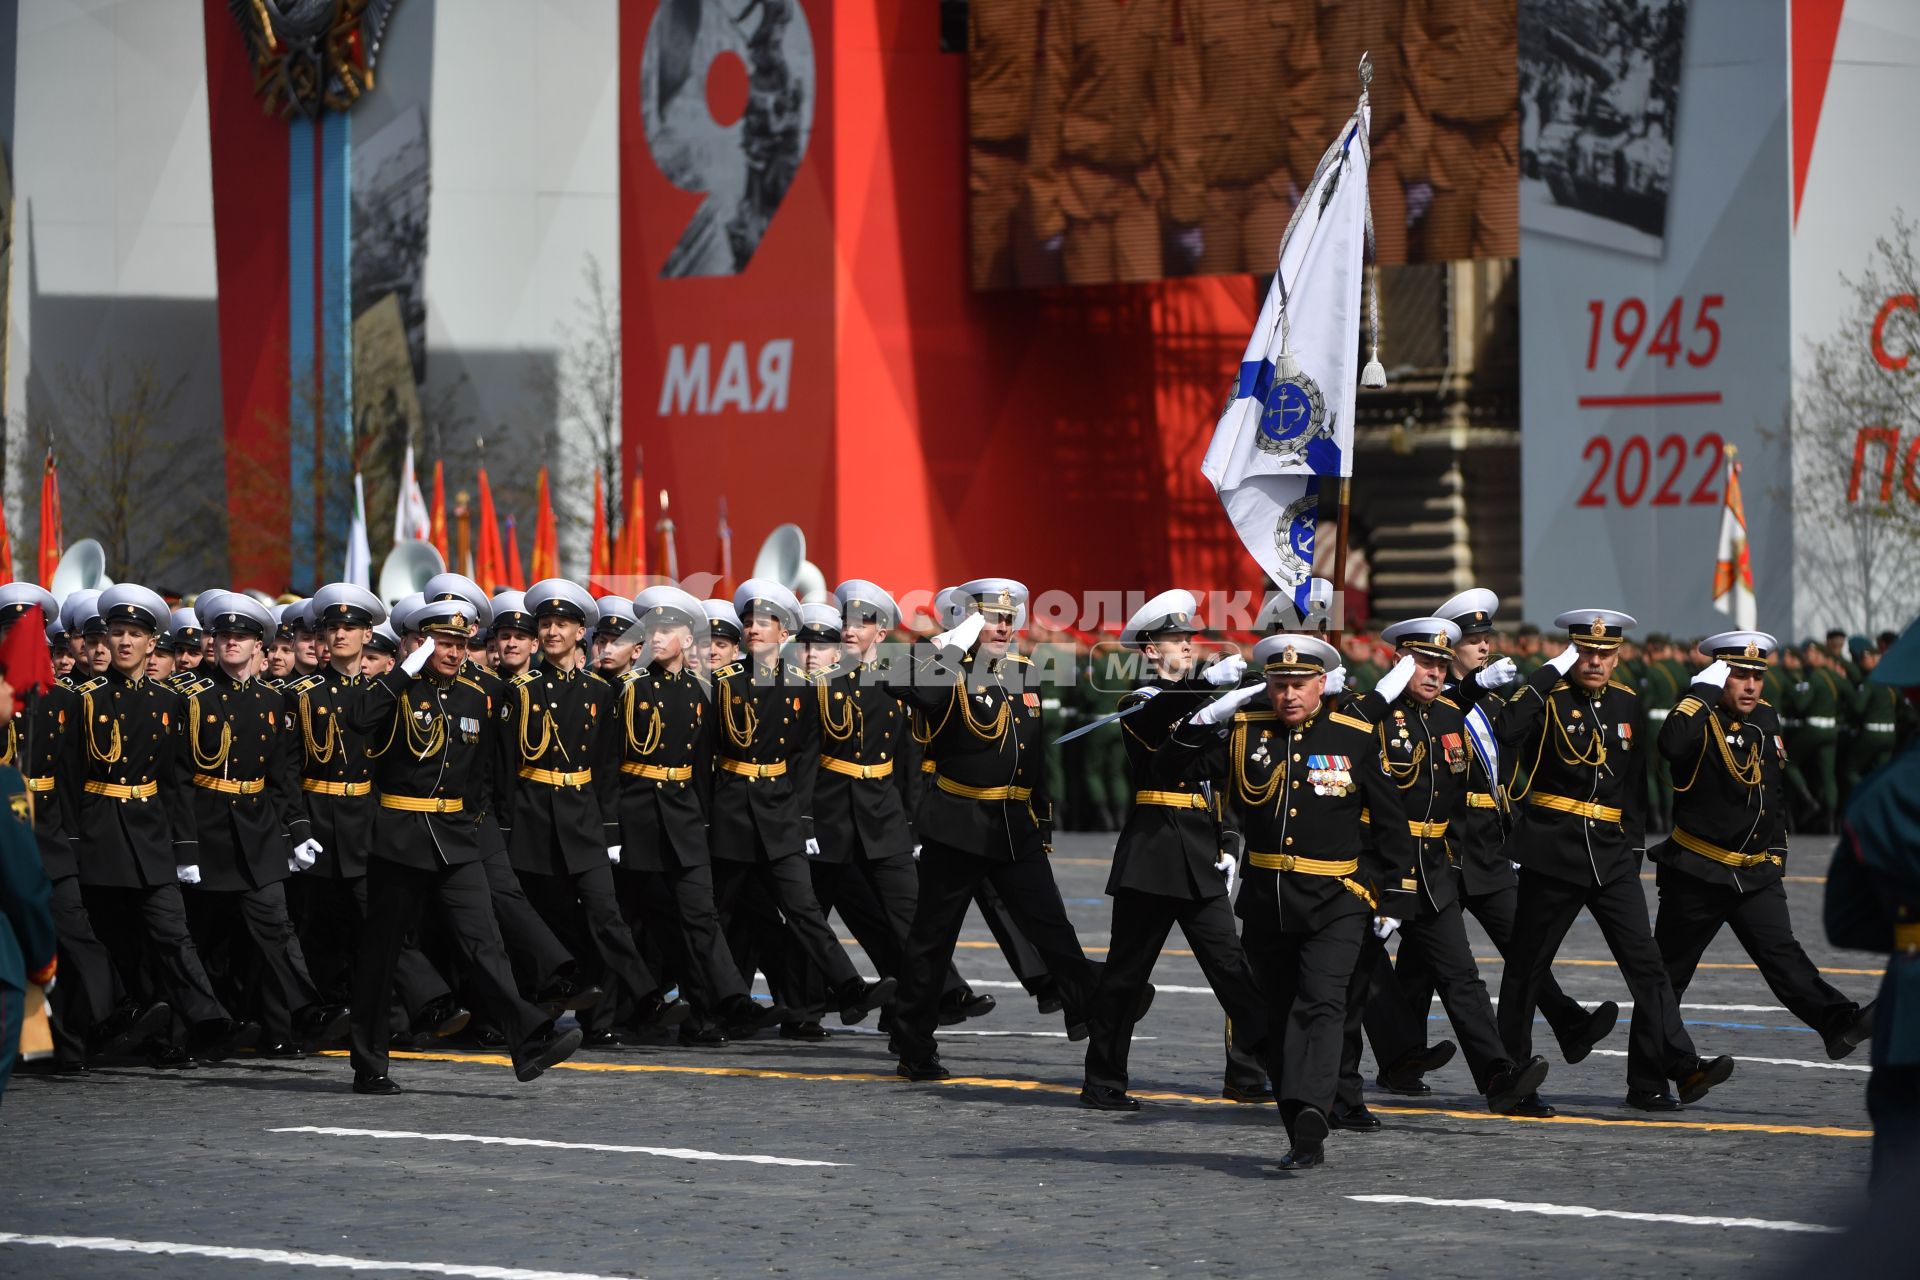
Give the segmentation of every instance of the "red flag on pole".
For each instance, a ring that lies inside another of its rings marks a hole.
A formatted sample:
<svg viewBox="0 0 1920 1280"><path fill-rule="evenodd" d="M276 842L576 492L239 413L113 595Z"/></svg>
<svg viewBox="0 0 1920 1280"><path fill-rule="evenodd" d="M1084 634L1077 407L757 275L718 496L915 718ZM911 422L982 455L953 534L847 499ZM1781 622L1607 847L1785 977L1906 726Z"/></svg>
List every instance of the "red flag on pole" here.
<svg viewBox="0 0 1920 1280"><path fill-rule="evenodd" d="M624 569L634 581L628 584L632 590L640 590L638 580L646 576L648 565L643 482L637 470L626 515L625 530L628 538L627 559Z"/></svg>
<svg viewBox="0 0 1920 1280"><path fill-rule="evenodd" d="M45 458L40 510L38 555L39 561L39 584L49 588L63 551L62 519L57 470L53 450L49 448Z"/></svg>
<svg viewBox="0 0 1920 1280"><path fill-rule="evenodd" d="M478 470L478 518L480 526L476 556L476 578L482 589L491 592L507 585L500 541L500 532L489 481L482 465Z"/></svg>
<svg viewBox="0 0 1920 1280"><path fill-rule="evenodd" d="M432 543L440 553L444 562L451 568L454 564L450 551L445 494L443 461L436 460L434 464L430 522Z"/></svg>
<svg viewBox="0 0 1920 1280"><path fill-rule="evenodd" d="M4 641L0 641L0 671L18 699L35 692L43 692L53 687L56 679L45 637L46 620L40 606L28 607L7 631Z"/></svg>
<svg viewBox="0 0 1920 1280"><path fill-rule="evenodd" d="M596 468L594 472L593 497L593 512L588 579L588 590L597 599L609 594L611 590L604 584L607 568L606 526L602 477L600 470Z"/></svg>
<svg viewBox="0 0 1920 1280"><path fill-rule="evenodd" d="M525 590L528 583L522 571L522 560L517 537L517 523L513 514L505 516L505 530L506 546L504 554L505 566L503 579L506 585L515 590ZM536 548L534 563L538 564L538 552Z"/></svg>
<svg viewBox="0 0 1920 1280"><path fill-rule="evenodd" d="M531 574L534 581L558 577L560 572L557 549L557 533L549 486L548 469L543 467L539 470L537 483L538 503L532 555Z"/></svg>

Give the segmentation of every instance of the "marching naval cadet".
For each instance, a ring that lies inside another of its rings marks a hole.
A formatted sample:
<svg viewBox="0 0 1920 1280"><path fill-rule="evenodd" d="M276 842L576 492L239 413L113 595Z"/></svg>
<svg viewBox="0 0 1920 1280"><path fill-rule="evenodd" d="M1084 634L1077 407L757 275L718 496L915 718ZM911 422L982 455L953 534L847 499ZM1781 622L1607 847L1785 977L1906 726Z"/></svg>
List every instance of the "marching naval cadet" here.
<svg viewBox="0 0 1920 1280"><path fill-rule="evenodd" d="M117 1054L141 1043L168 1025L171 1013L163 1003L143 1011L135 1004L116 1009L111 956L94 932L82 898L77 855L71 840L77 831L76 796L58 789L57 773L71 734L79 728L79 699L66 686L58 684L33 696L16 688L14 695L21 712L0 731L0 763L18 769L31 802L32 825L42 864L51 885L50 903L62 964L59 981L49 996L50 1027L54 1043L53 1070L63 1073L84 1069L88 1052ZM32 611L37 608L43 618L57 613L51 594L31 582L0 585L0 635L18 625L33 626Z"/></svg>
<svg viewBox="0 0 1920 1280"><path fill-rule="evenodd" d="M173 690L185 705L179 726L191 770L188 777L198 839L197 874L185 895L190 925L209 955L226 959L228 988L237 993L243 985L233 959L243 930L259 960L258 998L264 1032L263 1056L296 1056L306 1044L336 1039L347 1031L347 1007L325 1002L313 985L287 906L285 880L311 863L315 845L299 788L298 749L283 695L253 678L255 650L271 625L271 615L253 599L231 591L204 592L195 607L203 628L215 636L215 660Z"/></svg>
<svg viewBox="0 0 1920 1280"><path fill-rule="evenodd" d="M289 681L282 690L288 714L294 720L302 798L310 826L310 844L295 853L310 856L312 864L288 883L289 899L315 984L332 1004L350 999L354 958L367 914L367 873L379 806L373 792L373 765L365 738L351 729L352 705L364 680L360 672L366 648L388 611L375 594L349 583L334 583L321 588L311 602L329 660L318 671ZM463 1030L471 1015L454 1000L449 986L418 947L409 942L398 955L395 983L403 1016L399 1029L444 1037Z"/></svg>
<svg viewBox="0 0 1920 1280"><path fill-rule="evenodd" d="M620 1030L638 1035L681 1024L689 1014L685 1001L670 1000L639 954L615 893L611 867L620 857L618 798L620 776L614 686L597 674L576 668L573 657L586 630L598 620L598 607L590 593L569 580L550 577L526 589L525 602L539 629L540 660L508 683L499 714L511 775L503 778L501 824L512 865L530 899L556 933L568 934L577 909L584 921L586 938L606 975L617 980L635 1006L634 1020Z"/></svg>
<svg viewBox="0 0 1920 1280"><path fill-rule="evenodd" d="M524 591L508 590L493 595L490 603L491 613L490 633L498 658L497 675L504 681L524 673L531 665L537 644L537 624L526 608Z"/></svg>
<svg viewBox="0 0 1920 1280"><path fill-rule="evenodd" d="M284 602L271 607L271 613L275 624L266 644L267 661L265 678L269 684L276 687L294 673L296 660L296 642L295 619L288 614L294 607L294 602Z"/></svg>
<svg viewBox="0 0 1920 1280"><path fill-rule="evenodd" d="M294 677L310 674L318 670L324 659L320 651L319 639L312 609L312 599L302 599L289 605L284 618L292 623L294 644Z"/></svg>
<svg viewBox="0 0 1920 1280"><path fill-rule="evenodd" d="M1665 1089L1669 1079L1679 1082L1679 1104L1696 1102L1731 1075L1735 1062L1728 1055L1702 1060L1681 1020L1678 1005L1651 930L1638 873L1644 849L1645 744L1633 742L1637 697L1629 687L1611 679L1624 631L1636 624L1632 616L1606 608L1563 612L1553 624L1569 636L1564 650L1532 674L1502 709L1495 725L1500 745L1529 775L1525 788L1509 797L1519 811L1506 850L1520 865L1517 909L1501 986L1498 1022L1509 1053L1519 1061L1531 1056L1532 1024L1541 982L1582 906L1593 915L1634 998L1626 1105L1645 1110L1670 1110L1676 1105Z"/></svg>
<svg viewBox="0 0 1920 1280"><path fill-rule="evenodd" d="M372 627L361 656L360 676L373 677L385 674L393 668L400 656L400 639L390 622L382 622Z"/></svg>
<svg viewBox="0 0 1920 1280"><path fill-rule="evenodd" d="M498 926L507 947L531 980L525 984L532 1000L555 1017L568 1008L580 1012L595 1006L605 997L603 988L585 978L575 958L531 900L510 859L505 829L510 816L513 752L509 740L502 734L499 750L481 758L489 777L479 792L476 826ZM445 571L427 580L420 597L426 603L465 602L475 627L491 627L493 620L492 598L469 577ZM497 713L508 703L506 680L472 659L470 652L459 671L486 693ZM484 1047L498 1047L502 1033L478 1023L469 1027L469 1036ZM403 609L404 601L394 607L396 626L411 620L419 606ZM509 618L509 627L525 626L530 636L537 627L529 614L523 619ZM517 602L524 614L523 592Z"/></svg>
<svg viewBox="0 0 1920 1280"><path fill-rule="evenodd" d="M789 1018L787 1009L757 1004L725 943L715 902L708 828L715 730L707 695L688 664L706 624L701 602L680 588L663 585L645 588L626 611L643 633L644 664L620 677L613 715L620 744L616 842L622 853L614 877L627 915L656 940L688 997L693 1014L678 1036L683 1045L718 1046Z"/></svg>
<svg viewBox="0 0 1920 1280"><path fill-rule="evenodd" d="M389 1011L396 960L429 897L434 899L511 1051L517 1079L529 1081L579 1048L579 1030L558 1031L549 1014L519 996L496 920L474 814L475 801L493 779L482 761L490 753L502 753L503 724L485 690L465 672L467 638L473 624L469 601L451 598L417 605L408 623L429 637L398 669L361 686L349 727L377 744L375 778L380 805L368 875L368 915L355 974L352 1056L355 1093L391 1095L401 1091L388 1075Z"/></svg>
<svg viewBox="0 0 1920 1280"><path fill-rule="evenodd" d="M871 984L862 980L827 922L814 893L806 855L818 847L810 828L820 727L810 679L781 660L781 650L798 622L799 602L788 588L768 579L753 578L742 585L733 598L748 656L711 670L713 707L717 722L711 834L718 904L723 922L731 920L750 881L758 880L778 905L798 946L827 979L829 1003L850 1026L893 999L897 982L886 976Z"/></svg>
<svg viewBox="0 0 1920 1280"><path fill-rule="evenodd" d="M1410 875L1416 856L1398 789L1379 766L1372 723L1323 703L1327 673L1339 665L1339 652L1317 636L1287 633L1266 637L1255 646L1252 662L1265 681L1224 694L1176 726L1163 747L1169 767L1193 769L1216 781L1239 811L1249 864L1234 910L1244 923L1242 944L1268 1002L1268 1075L1291 1142L1282 1169L1303 1169L1323 1163L1342 1050L1346 996L1377 901L1359 879L1363 808L1369 811L1379 862Z"/></svg>
<svg viewBox="0 0 1920 1280"><path fill-rule="evenodd" d="M1703 639L1699 651L1712 659L1665 718L1657 744L1674 777L1672 836L1648 852L1657 865L1659 903L1654 932L1676 1000L1683 996L1704 953L1723 925L1728 925L1785 1008L1821 1035L1829 1059L1843 1059L1873 1033L1873 1005L1860 1006L1824 980L1793 934L1783 879L1787 848L1782 735L1773 709L1761 701L1761 688L1776 640L1765 632L1731 630ZM1658 1074L1657 1064L1641 1062L1637 1073L1649 1079Z"/></svg>
<svg viewBox="0 0 1920 1280"><path fill-rule="evenodd" d="M98 605L101 589L88 588L71 593L61 605L61 622L65 631L76 643L74 680L78 682L105 674L112 664L112 651L108 643L108 625Z"/></svg>
<svg viewBox="0 0 1920 1280"><path fill-rule="evenodd" d="M1010 578L982 578L957 589L965 617L918 654L907 671L889 672L884 682L891 693L920 712L931 728L926 754L937 766L920 799L916 828L922 844L917 905L903 955L900 999L894 1011L892 1043L899 1055L897 1074L911 1080L940 1080L950 1075L938 1059L935 1038L943 976L951 961L968 906L982 882L991 882L1027 938L1045 960L1069 1008L1086 1017L1098 978L1071 926L1049 864L1053 813L1046 785L1045 723L1030 662L1011 648L1027 598L1026 586Z"/></svg>
<svg viewBox="0 0 1920 1280"><path fill-rule="evenodd" d="M1482 680L1465 715L1467 755L1466 807L1448 833L1462 907L1478 921L1503 957L1507 954L1518 896L1516 872L1505 851L1510 810L1507 789L1514 773L1514 754L1501 752L1493 725L1517 670L1512 658L1493 658L1498 596L1485 588L1471 588L1447 600L1435 615L1458 626L1449 690L1462 690L1470 679L1485 671L1496 678L1493 686ZM1571 1065L1583 1060L1614 1030L1620 1009L1614 1001L1603 1001L1590 1013L1565 993L1549 971L1539 987L1539 1011L1553 1030L1564 1060ZM1436 984L1420 950L1401 949L1393 970L1405 1004L1421 1023L1415 1038L1400 1045L1402 1065L1383 1068L1375 1082L1391 1092L1420 1096L1432 1093L1419 1076L1433 1064L1419 1062L1409 1052L1425 1042L1424 1025ZM1382 1015L1368 1018L1367 1029L1376 1050L1397 1044L1385 1001ZM1534 1096L1511 1113L1544 1119L1553 1109ZM1394 1062L1394 1049L1387 1048L1387 1063Z"/></svg>
<svg viewBox="0 0 1920 1280"><path fill-rule="evenodd" d="M170 631L163 631L156 635L154 648L148 659L146 673L148 678L163 683L169 683L177 671L174 642Z"/></svg>
<svg viewBox="0 0 1920 1280"><path fill-rule="evenodd" d="M169 1042L156 1042L151 1054L156 1065L185 1066L194 1058L217 1061L257 1042L260 1026L235 1021L215 994L190 931L180 886L200 881L198 843L185 740L179 729L185 705L174 692L144 677L145 664L154 636L170 612L159 595L137 584L115 584L98 596L98 615L105 621L111 662L106 673L75 684L80 709L54 787L77 797L75 839L84 902L124 981L141 989L148 983L150 958L162 992L142 990L147 1005L163 992L173 1012L190 1030L185 1051Z"/></svg>
<svg viewBox="0 0 1920 1280"><path fill-rule="evenodd" d="M1907 749L1853 791L1829 871L1824 914L1827 934L1834 945L1888 955L1875 1011L1866 1102L1873 1128L1870 1192L1904 1212L1908 1208L1916 1163L1920 1161L1920 750ZM1920 623L1918 619L1886 650L1868 677L1871 682L1900 690L1910 704L1920 700Z"/></svg>
<svg viewBox="0 0 1920 1280"><path fill-rule="evenodd" d="M1268 1035L1267 1005L1239 942L1228 892L1233 859L1224 852L1210 779L1189 777L1193 759L1161 755L1172 726L1220 689L1235 685L1247 669L1245 658L1233 653L1201 672L1195 649L1197 603L1191 592L1175 589L1150 599L1122 626L1120 643L1152 663L1151 675L1121 701L1127 717L1120 721L1133 796L1116 846L1106 892L1113 900L1111 943L1092 1003L1081 1104L1099 1110L1134 1111L1140 1103L1127 1093L1129 1040L1153 988L1148 980L1173 925L1178 922L1199 966L1227 1014L1240 1050L1259 1058Z"/></svg>
<svg viewBox="0 0 1920 1280"><path fill-rule="evenodd" d="M174 608L170 617L169 630L176 657L176 672L192 672L200 666L205 656L205 633L198 620L198 614L193 607L183 606Z"/></svg>
<svg viewBox="0 0 1920 1280"><path fill-rule="evenodd" d="M1381 639L1402 656L1369 693L1354 701L1352 713L1374 724L1378 746L1367 760L1377 761L1400 794L1408 831L1417 854L1409 875L1394 883L1391 868L1372 884L1379 903L1372 933L1381 945L1396 931L1401 935L1400 955L1433 977L1478 1089L1497 1115L1520 1111L1548 1074L1548 1063L1538 1055L1516 1063L1503 1045L1486 989L1477 971L1465 928L1449 834L1465 814L1469 767L1466 713L1481 690L1508 680L1508 666L1484 672L1455 687L1466 705L1444 693L1460 633L1457 624L1437 616L1398 621L1381 632ZM1336 1106L1335 1127L1379 1128L1359 1095L1360 1025L1349 1008L1341 1092L1350 1120ZM1397 980L1383 983L1383 1003L1406 1008ZM1405 1043L1423 1044L1426 1006L1422 1004ZM1362 814L1374 837L1362 859L1370 864L1380 829ZM1355 984L1348 999L1367 999L1363 984Z"/></svg>
<svg viewBox="0 0 1920 1280"><path fill-rule="evenodd" d="M696 644L692 666L695 674L704 680L710 679L711 672L739 659L743 637L740 617L729 600L710 599L702 602L707 628L705 644Z"/></svg>
<svg viewBox="0 0 1920 1280"><path fill-rule="evenodd" d="M68 676L73 671L76 659L74 651L60 618L57 613L49 616L45 631L50 661L53 667L56 679L64 687Z"/></svg>

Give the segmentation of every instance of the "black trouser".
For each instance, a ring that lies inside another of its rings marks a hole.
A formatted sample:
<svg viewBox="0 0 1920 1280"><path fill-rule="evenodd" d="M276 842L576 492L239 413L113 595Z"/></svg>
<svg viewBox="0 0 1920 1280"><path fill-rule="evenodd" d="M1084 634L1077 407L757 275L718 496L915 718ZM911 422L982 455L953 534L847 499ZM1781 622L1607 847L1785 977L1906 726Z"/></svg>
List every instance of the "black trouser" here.
<svg viewBox="0 0 1920 1280"><path fill-rule="evenodd" d="M879 858L859 858L831 863L814 857L809 862L817 897L824 913L837 912L880 976L898 978L918 893L918 869L910 852ZM807 997L809 1006L822 1004L825 986L818 970L807 966ZM951 962L943 982L942 995L970 990Z"/></svg>
<svg viewBox="0 0 1920 1280"><path fill-rule="evenodd" d="M715 865L716 904L723 924L731 925L745 889L751 883L758 883L775 902L798 952L823 973L830 989L836 991L859 976L827 922L817 899L805 855L793 853L754 862L716 860ZM736 963L743 976L752 971L751 957L756 941L771 950L780 946L780 938L742 939L729 928L729 939L735 943ZM785 1004L789 990L804 990L805 983L796 958L786 966L782 991L776 992Z"/></svg>
<svg viewBox="0 0 1920 1280"><path fill-rule="evenodd" d="M1110 947L1093 996L1085 1070L1085 1084L1126 1090L1134 1010L1173 925L1177 922L1206 978L1245 1046L1258 1046L1267 1036L1267 1005L1240 944L1228 898L1184 899L1124 889L1115 892Z"/></svg>
<svg viewBox="0 0 1920 1280"><path fill-rule="evenodd" d="M603 973L619 983L619 990L609 990L609 996L640 1001L656 994L660 986L641 957L615 892L611 864L604 862L582 871L556 875L528 873L520 878L528 898L557 935L567 940L575 956L597 955Z"/></svg>
<svg viewBox="0 0 1920 1280"><path fill-rule="evenodd" d="M397 960L429 897L436 900L449 933L458 943L488 1019L505 1034L516 1062L528 1040L551 1023L542 1011L519 996L496 917L486 871L477 862L421 870L375 857L370 862L368 878L368 912L355 973L352 1024L352 1062L357 1075L386 1075L388 1068L389 1023L386 1014L391 1000Z"/></svg>
<svg viewBox="0 0 1920 1280"><path fill-rule="evenodd" d="M166 998L176 1016L191 1026L229 1018L228 1012L216 996L189 929L186 910L178 883L135 888L83 886L82 895L88 917L98 925L97 935L106 946L124 983L146 1002ZM159 983L157 989L147 983L149 956Z"/></svg>
<svg viewBox="0 0 1920 1280"><path fill-rule="evenodd" d="M575 960L572 954L564 947L532 904L505 850L487 855L481 862L501 937L526 978L525 987L535 992Z"/></svg>
<svg viewBox="0 0 1920 1280"><path fill-rule="evenodd" d="M720 1005L749 991L726 945L715 904L713 871L710 863L691 867L669 866L657 871L617 872L613 879L629 921L637 924L691 1004L695 1015L704 1019Z"/></svg>
<svg viewBox="0 0 1920 1280"><path fill-rule="evenodd" d="M1633 1090L1659 1091L1694 1068L1699 1056L1679 1016L1678 1004L1652 933L1638 876L1629 873L1603 885L1573 883L1521 868L1518 909L1500 992L1498 1025L1510 1059L1520 1063L1532 1056L1532 1027L1538 992L1564 937L1584 906L1594 917L1635 1002L1629 1045L1628 1083Z"/></svg>
<svg viewBox="0 0 1920 1280"><path fill-rule="evenodd" d="M1858 1004L1824 980L1793 934L1786 893L1780 880L1744 894L1730 885L1719 885L1664 866L1658 870L1659 909L1654 935L1676 1000L1685 992L1706 949L1723 925L1730 925L1738 941L1757 966L1773 995L1794 1015L1825 1038L1843 1029L1858 1013ZM1658 1075L1658 1063L1638 1063L1642 1075Z"/></svg>
<svg viewBox="0 0 1920 1280"><path fill-rule="evenodd" d="M1518 887L1515 883L1484 895L1469 895L1462 884L1459 899L1465 909L1480 923L1503 958L1510 960L1509 949L1518 898ZM1584 1032L1589 1016L1588 1011L1564 992L1549 970L1538 990L1538 1013L1548 1022L1564 1052ZM1399 987L1408 1006L1424 1023L1438 982L1421 955L1409 956L1403 947L1395 966ZM1370 1023L1369 1032L1377 1052L1382 1047Z"/></svg>
<svg viewBox="0 0 1920 1280"><path fill-rule="evenodd" d="M313 983L326 1003L350 1004L354 967L367 909L366 876L322 878L307 872L294 875L286 884L289 906ZM416 944L409 939L399 955L395 973L395 987L404 1030L426 1006L451 995L451 987Z"/></svg>
<svg viewBox="0 0 1920 1280"><path fill-rule="evenodd" d="M918 1062L934 1057L938 1006L945 972L951 962L968 907L981 883L991 882L1008 912L1050 968L1066 1002L1077 1009L1090 1008L1096 976L1070 923L1050 867L1043 856L1004 860L981 857L928 839L923 842L919 873L919 894L902 961L899 991L893 1017L894 1037L902 1059Z"/></svg>
<svg viewBox="0 0 1920 1280"><path fill-rule="evenodd" d="M95 935L84 904L77 876L69 875L52 880L51 911L56 930L59 965L58 980L47 1004L56 1057L64 1062L84 1060L87 1034L112 1013L115 1002L113 963L106 945Z"/></svg>
<svg viewBox="0 0 1920 1280"><path fill-rule="evenodd" d="M1891 1191L1912 1192L1916 1170L1920 1170L1920 1065L1894 1065L1876 1061L1872 1067L1866 1091L1867 1108L1873 1126L1872 1155L1869 1188L1875 1194ZM1910 1204L1903 1202L1897 1205L1897 1212L1909 1212Z"/></svg>
<svg viewBox="0 0 1920 1280"><path fill-rule="evenodd" d="M1411 966L1436 981L1446 1012L1479 1091L1485 1093L1495 1073L1512 1063L1501 1039L1489 995L1475 965L1458 900L1437 911L1404 923L1399 931L1401 942L1396 962L1387 966L1383 945L1376 968L1377 985L1368 992L1364 1021L1377 1063L1384 1070L1406 1054L1424 1047L1426 1041L1425 1005L1416 1008L1407 1002L1397 976ZM1357 1103L1359 1043L1357 1035L1350 1038L1343 1061L1341 1100ZM1352 1068L1353 1093L1348 1090L1349 1060Z"/></svg>
<svg viewBox="0 0 1920 1280"><path fill-rule="evenodd" d="M1303 1106L1329 1112L1335 1096L1342 1049L1347 992L1369 930L1369 916L1357 913L1338 917L1313 930L1282 930L1277 920L1250 919L1246 922L1241 941L1256 978L1266 996L1268 1012L1268 1070L1274 1081L1276 1102L1290 1131Z"/></svg>
<svg viewBox="0 0 1920 1280"><path fill-rule="evenodd" d="M1037 994L1052 984L1052 977L1043 958L1021 932L992 883L983 880L975 893L975 901L987 926L1016 977L1030 994ZM1073 1006L1071 1012L1082 1012L1078 1006Z"/></svg>
<svg viewBox="0 0 1920 1280"><path fill-rule="evenodd" d="M250 889L233 891L193 887L183 893L189 922L209 971L227 986L225 1003L231 1008L256 1008L268 1041L291 1040L294 1015L320 1001L288 912L283 882L276 882ZM251 946L251 955L242 955L238 943L243 932Z"/></svg>

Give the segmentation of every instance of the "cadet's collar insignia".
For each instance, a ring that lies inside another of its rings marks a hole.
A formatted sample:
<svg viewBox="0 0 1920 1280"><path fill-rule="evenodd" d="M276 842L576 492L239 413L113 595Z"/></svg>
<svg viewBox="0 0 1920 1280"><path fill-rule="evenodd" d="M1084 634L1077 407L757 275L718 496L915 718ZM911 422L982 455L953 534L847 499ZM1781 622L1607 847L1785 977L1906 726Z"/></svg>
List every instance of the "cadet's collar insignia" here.
<svg viewBox="0 0 1920 1280"><path fill-rule="evenodd" d="M1592 621L1588 631L1589 636L1595 638L1603 638L1606 633L1606 626L1603 619L1597 616Z"/></svg>

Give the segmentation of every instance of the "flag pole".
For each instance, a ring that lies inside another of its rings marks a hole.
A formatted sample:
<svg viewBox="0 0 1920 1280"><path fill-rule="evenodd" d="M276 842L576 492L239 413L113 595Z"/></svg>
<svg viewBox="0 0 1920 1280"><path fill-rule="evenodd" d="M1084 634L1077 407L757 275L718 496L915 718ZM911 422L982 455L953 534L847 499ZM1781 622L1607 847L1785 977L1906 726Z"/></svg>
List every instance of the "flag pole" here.
<svg viewBox="0 0 1920 1280"><path fill-rule="evenodd" d="M1340 480L1332 583L1337 625L1330 629L1331 642L1338 646L1343 636L1346 611L1344 597L1349 534L1349 515L1351 503L1351 476L1342 476Z"/></svg>

